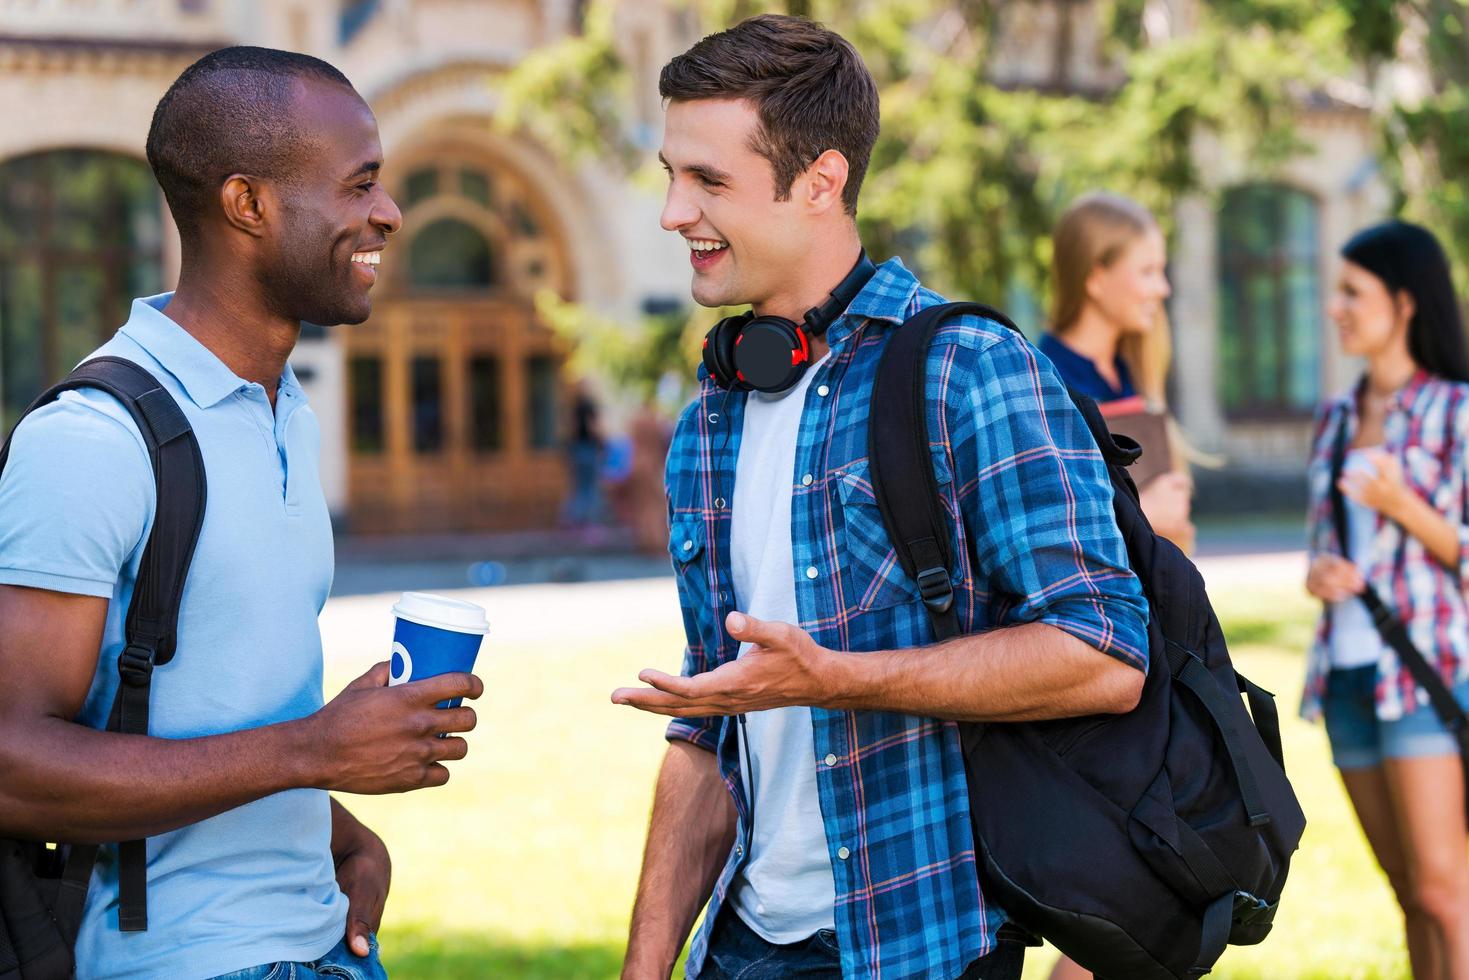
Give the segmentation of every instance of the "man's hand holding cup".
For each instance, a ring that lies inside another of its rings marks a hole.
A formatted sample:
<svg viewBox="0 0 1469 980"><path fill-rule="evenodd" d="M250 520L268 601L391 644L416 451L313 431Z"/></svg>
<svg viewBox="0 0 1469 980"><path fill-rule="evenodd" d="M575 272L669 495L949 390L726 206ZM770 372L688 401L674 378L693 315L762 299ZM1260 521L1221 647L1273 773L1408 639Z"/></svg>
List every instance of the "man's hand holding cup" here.
<svg viewBox="0 0 1469 980"><path fill-rule="evenodd" d="M329 790L366 794L392 793L445 784L450 776L445 762L464 758L469 745L459 734L473 730L477 721L475 711L461 702L479 698L484 684L470 672L488 626L483 609L471 603L419 593L406 593L394 609L397 618L391 659L374 665L316 713L304 720L309 752L321 768L310 783Z"/></svg>

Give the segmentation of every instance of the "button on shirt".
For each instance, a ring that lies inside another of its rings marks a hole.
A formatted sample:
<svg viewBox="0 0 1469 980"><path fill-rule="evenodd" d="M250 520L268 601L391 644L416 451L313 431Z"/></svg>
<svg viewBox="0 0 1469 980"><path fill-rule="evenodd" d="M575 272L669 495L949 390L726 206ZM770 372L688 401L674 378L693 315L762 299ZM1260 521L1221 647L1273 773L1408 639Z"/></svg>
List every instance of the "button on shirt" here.
<svg viewBox="0 0 1469 980"><path fill-rule="evenodd" d="M171 294L134 302L129 322L96 354L123 357L148 369L170 392L193 426L203 456L208 484L206 514L181 605L176 656L152 675L150 735L190 739L308 716L322 705L322 651L316 619L330 590L333 568L331 527L318 476L319 427L289 366L280 381L274 410L262 386L245 382L162 312ZM116 849L105 847L93 875L77 949L79 976L91 978L205 977L275 961L312 961L328 952L344 934L346 903L336 884L330 845L331 817L326 792L293 789L148 840L149 930L138 933L118 932ZM118 684L116 661L124 642L123 624L156 505L152 471L137 427L121 404L95 389L69 393L28 417L16 432L0 486L0 583L110 599L96 674L78 722L101 730Z"/></svg>
<svg viewBox="0 0 1469 980"><path fill-rule="evenodd" d="M931 456L951 530L956 606L965 633L1017 623L1046 622L1139 669L1145 669L1147 605L1128 562L1112 509L1112 488L1093 440L1051 365L1017 334L988 320L963 315L945 323L935 334L926 370ZM1004 914L979 890L959 729L951 722L885 712L845 712L811 708L819 803L835 882L834 918L845 978L957 978L969 963L992 950ZM924 646L934 638L918 589L897 564L874 497L867 455L867 426L876 367L893 328L922 308L941 302L895 259L885 262L827 334L831 355L815 374L800 420L793 474L813 474L812 484L798 479L792 490L792 565L799 623L824 647L855 652ZM746 396L726 394L706 378L674 434L666 475L671 521L670 540L688 643L683 673L702 673L734 659L739 648L722 627L732 607L730 513L711 499L733 483ZM739 816L738 834L688 958L688 976L698 976L718 913L748 854L749 808L742 783L734 719L675 719L666 733L714 752Z"/></svg>

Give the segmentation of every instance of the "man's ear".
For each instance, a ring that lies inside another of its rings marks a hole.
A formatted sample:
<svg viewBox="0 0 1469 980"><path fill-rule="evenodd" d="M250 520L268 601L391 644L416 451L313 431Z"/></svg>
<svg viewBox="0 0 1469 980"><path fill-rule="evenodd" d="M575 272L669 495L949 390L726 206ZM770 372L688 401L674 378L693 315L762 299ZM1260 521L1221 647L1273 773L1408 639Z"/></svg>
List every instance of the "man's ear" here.
<svg viewBox="0 0 1469 980"><path fill-rule="evenodd" d="M267 211L271 193L260 178L241 174L232 174L223 184L220 191L220 202L225 220L233 227L255 237L259 237L264 234Z"/></svg>
<svg viewBox="0 0 1469 980"><path fill-rule="evenodd" d="M823 213L834 207L845 207L842 198L849 174L849 163L843 154L836 150L830 149L825 151L813 161L802 176L805 186L802 196L805 204L814 212Z"/></svg>

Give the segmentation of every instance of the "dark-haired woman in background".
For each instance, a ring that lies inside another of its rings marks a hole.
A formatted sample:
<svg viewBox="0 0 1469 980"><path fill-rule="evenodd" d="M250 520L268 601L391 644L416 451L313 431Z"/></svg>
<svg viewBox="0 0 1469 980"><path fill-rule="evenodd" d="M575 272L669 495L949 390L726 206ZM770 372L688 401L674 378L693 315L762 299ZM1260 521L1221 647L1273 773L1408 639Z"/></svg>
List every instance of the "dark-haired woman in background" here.
<svg viewBox="0 0 1469 980"><path fill-rule="evenodd" d="M1413 976L1419 980L1469 977L1469 860L1466 856L1465 788L1458 747L1396 654L1384 643L1360 595L1369 583L1407 626L1414 644L1462 703L1469 703L1469 614L1464 593L1469 574L1469 357L1445 254L1429 232L1410 223L1390 222L1360 232L1342 248L1342 270L1328 311L1347 353L1366 359L1366 372L1351 392L1324 405L1318 417L1308 475L1311 495L1308 591L1325 603L1307 678L1303 715L1324 717L1334 759L1366 836L1403 909ZM1343 428L1349 449L1339 486L1344 496L1350 554L1344 554L1333 525L1331 491L1334 450Z"/></svg>

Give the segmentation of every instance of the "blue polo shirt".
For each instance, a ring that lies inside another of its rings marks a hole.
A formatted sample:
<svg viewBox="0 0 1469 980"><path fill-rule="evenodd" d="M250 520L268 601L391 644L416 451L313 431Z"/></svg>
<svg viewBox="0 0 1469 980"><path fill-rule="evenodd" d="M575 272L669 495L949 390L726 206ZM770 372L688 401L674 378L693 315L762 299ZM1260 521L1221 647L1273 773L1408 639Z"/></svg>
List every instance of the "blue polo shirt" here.
<svg viewBox="0 0 1469 980"><path fill-rule="evenodd" d="M134 301L129 322L95 354L124 357L148 369L168 389L195 428L209 481L206 514L182 601L176 657L153 674L150 735L167 738L207 736L300 718L321 707L323 658L317 618L330 590L333 568L332 534L318 473L320 428L290 367L281 379L274 411L262 386L245 381L162 312L172 294ZM327 953L344 935L347 902L335 883L328 795L321 790L296 790L273 795L148 841L149 930L137 934L118 931L116 849L105 848L94 872L77 949L79 978L209 977L272 961L311 961ZM117 687L116 659L124 643L123 624L156 505L153 478L143 441L126 410L108 395L89 390L69 393L27 418L16 433L0 486L0 583L107 598L109 606L97 671L78 722L102 729Z"/></svg>

